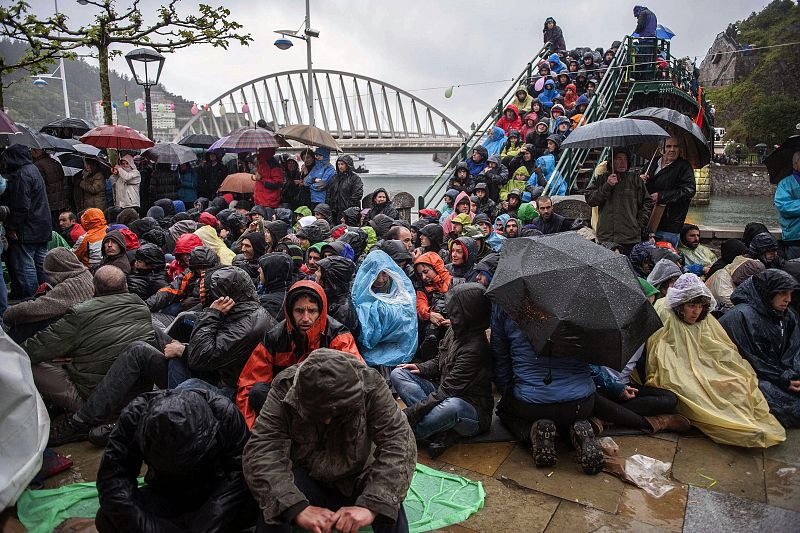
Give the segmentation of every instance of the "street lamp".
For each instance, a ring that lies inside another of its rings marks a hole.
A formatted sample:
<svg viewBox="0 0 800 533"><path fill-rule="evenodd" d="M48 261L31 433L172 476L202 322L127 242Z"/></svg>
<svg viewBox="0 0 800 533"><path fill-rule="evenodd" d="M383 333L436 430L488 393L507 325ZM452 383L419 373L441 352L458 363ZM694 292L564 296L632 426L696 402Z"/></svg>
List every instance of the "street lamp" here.
<svg viewBox="0 0 800 533"><path fill-rule="evenodd" d="M163 55L152 49L144 48L138 48L126 54L125 57L136 83L144 88L145 96L146 117L148 138L153 139L153 132L150 88L158 83L162 70L165 59ZM155 65L150 66L151 63L157 63L157 69Z"/></svg>
<svg viewBox="0 0 800 533"><path fill-rule="evenodd" d="M65 68L63 56L59 56L59 65L50 75L30 76L34 78L33 85L37 87L43 87L48 85L47 79L61 80L62 85L65 113L65 118L70 118L70 113L67 88ZM57 0L54 0L55 14L59 15ZM56 72L60 72L60 76L56 76Z"/></svg>
<svg viewBox="0 0 800 533"><path fill-rule="evenodd" d="M306 41L307 51L307 69L308 99L307 104L309 115L309 122L311 126L315 125L314 101L314 90L312 66L311 43L311 38L318 38L320 33L319 30L312 29L310 25L310 0L306 0L306 7L305 28L303 34L299 34L296 30L275 30L274 32L283 36L284 38L275 40L274 44L278 49L285 50L291 48L293 44L291 40L285 37L300 39Z"/></svg>

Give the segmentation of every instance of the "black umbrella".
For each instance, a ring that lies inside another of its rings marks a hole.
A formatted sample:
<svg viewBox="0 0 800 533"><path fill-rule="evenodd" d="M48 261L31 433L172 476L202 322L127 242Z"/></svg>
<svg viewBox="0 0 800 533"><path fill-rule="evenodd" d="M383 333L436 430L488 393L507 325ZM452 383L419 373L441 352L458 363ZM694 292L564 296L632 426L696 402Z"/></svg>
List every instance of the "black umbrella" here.
<svg viewBox="0 0 800 533"><path fill-rule="evenodd" d="M141 154L145 157L157 163L164 164L172 164L177 165L191 162L197 160L197 156L190 147L172 143L160 143L146 150Z"/></svg>
<svg viewBox="0 0 800 533"><path fill-rule="evenodd" d="M207 134L190 134L177 143L180 145L195 148L207 149L215 142L220 139L218 137Z"/></svg>
<svg viewBox="0 0 800 533"><path fill-rule="evenodd" d="M94 123L85 119L73 118L62 118L43 126L40 131L58 137L67 138L80 136L96 127Z"/></svg>
<svg viewBox="0 0 800 533"><path fill-rule="evenodd" d="M18 144L31 148L44 149L50 146L26 125L22 123L17 123L16 126L19 133L13 134L0 134L0 144L7 146Z"/></svg>
<svg viewBox="0 0 800 533"><path fill-rule="evenodd" d="M60 151L74 151L74 146L78 142L73 140L68 140L60 138L44 133L34 133L34 134L41 144L43 140L49 146L43 147L46 149Z"/></svg>
<svg viewBox="0 0 800 533"><path fill-rule="evenodd" d="M793 170L792 162L793 154L800 150L800 135L794 135L785 140L780 146L764 159L770 178L771 184L777 184L784 178L791 174Z"/></svg>
<svg viewBox="0 0 800 533"><path fill-rule="evenodd" d="M544 236L510 239L505 242L498 267L487 293L494 303L499 304L517 323L540 354L545 355L578 357L588 362L621 369L635 352L662 323L645 296L627 258L583 238L572 232Z"/></svg>
<svg viewBox="0 0 800 533"><path fill-rule="evenodd" d="M691 118L678 111L667 108L649 107L628 113L622 118L630 118L654 122L671 134L681 139L684 157L689 161L693 168L701 168L711 162L711 152L708 141L699 126L693 122ZM654 154L658 148L658 142L647 142L641 144L637 150L638 154L647 159L652 160Z"/></svg>
<svg viewBox="0 0 800 533"><path fill-rule="evenodd" d="M561 145L562 149L568 148L587 149L606 147L622 147L669 138L670 134L653 122L628 118L610 118L584 125L573 131Z"/></svg>

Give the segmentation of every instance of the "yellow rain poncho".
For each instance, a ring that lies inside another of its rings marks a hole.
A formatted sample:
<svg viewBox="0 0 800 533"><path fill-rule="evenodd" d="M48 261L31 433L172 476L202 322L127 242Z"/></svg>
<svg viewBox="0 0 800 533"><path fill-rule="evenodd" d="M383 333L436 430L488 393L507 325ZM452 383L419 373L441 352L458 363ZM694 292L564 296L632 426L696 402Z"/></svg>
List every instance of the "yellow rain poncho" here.
<svg viewBox="0 0 800 533"><path fill-rule="evenodd" d="M699 295L710 296L710 292L694 274L683 274L665 297L657 301L655 307L664 326L650 337L647 344L647 385L670 390L679 397L677 412L689 418L692 423L717 443L746 447L769 447L786 440L785 431L776 418L769 413L769 407L759 388L756 375L749 363L740 356L737 349L717 320L709 314L705 319L692 325L687 324L673 311L671 306L680 305Z"/></svg>
<svg viewBox="0 0 800 533"><path fill-rule="evenodd" d="M198 236L206 247L210 248L216 252L220 260L220 265L231 265L235 254L226 246L224 242L218 235L216 231L213 227L206 225L196 230L194 234Z"/></svg>

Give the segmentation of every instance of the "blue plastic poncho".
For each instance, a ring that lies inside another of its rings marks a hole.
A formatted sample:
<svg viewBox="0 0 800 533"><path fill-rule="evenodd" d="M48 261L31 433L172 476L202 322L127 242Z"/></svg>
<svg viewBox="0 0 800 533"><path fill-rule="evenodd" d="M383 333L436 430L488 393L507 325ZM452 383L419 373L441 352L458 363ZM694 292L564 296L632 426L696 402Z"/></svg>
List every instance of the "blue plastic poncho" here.
<svg viewBox="0 0 800 533"><path fill-rule="evenodd" d="M496 154L500 154L507 139L505 132L501 127L494 126L491 133L484 142L483 145L487 150L489 156Z"/></svg>
<svg viewBox="0 0 800 533"><path fill-rule="evenodd" d="M556 165L555 157L551 154L547 154L536 159L536 166L540 167L546 180L549 180L555 169ZM549 189L549 196L562 196L566 194L567 190L567 184L562 174L558 173L553 179ZM528 185L536 186L536 177L535 175L528 181Z"/></svg>
<svg viewBox="0 0 800 533"><path fill-rule="evenodd" d="M368 254L359 269L352 287L352 300L361 327L358 339L359 350L366 363L371 366L383 365L392 366L410 361L417 348L417 327L416 294L411 281L387 253L377 249ZM378 294L371 289L372 285L381 271L388 273L392 281L392 287L388 293Z"/></svg>

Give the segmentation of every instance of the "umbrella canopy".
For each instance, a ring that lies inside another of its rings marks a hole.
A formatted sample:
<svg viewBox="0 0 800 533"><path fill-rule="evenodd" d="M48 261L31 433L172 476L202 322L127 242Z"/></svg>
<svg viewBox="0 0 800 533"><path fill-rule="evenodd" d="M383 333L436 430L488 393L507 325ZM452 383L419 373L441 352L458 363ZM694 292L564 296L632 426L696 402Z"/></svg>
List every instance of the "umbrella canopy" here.
<svg viewBox="0 0 800 533"><path fill-rule="evenodd" d="M606 147L618 147L634 145L650 141L657 141L670 137L669 133L653 122L628 118L609 118L584 125L574 130L562 144L561 149L569 148L586 149Z"/></svg>
<svg viewBox="0 0 800 533"><path fill-rule="evenodd" d="M662 39L669 40L675 36L674 32L668 28L660 24L658 24L656 28L656 38Z"/></svg>
<svg viewBox="0 0 800 533"><path fill-rule="evenodd" d="M178 165L191 162L197 160L197 156L190 147L172 143L159 143L143 152L143 156L157 163Z"/></svg>
<svg viewBox="0 0 800 533"><path fill-rule="evenodd" d="M211 145L209 146L208 151L213 151L222 150L222 144L230 137L228 136L223 136L216 141Z"/></svg>
<svg viewBox="0 0 800 533"><path fill-rule="evenodd" d="M283 128L275 133L282 136L287 139L298 141L308 145L328 148L337 151L341 151L336 141L330 133L317 127L309 125L291 125Z"/></svg>
<svg viewBox="0 0 800 533"><path fill-rule="evenodd" d="M218 192L247 193L253 193L255 185L254 175L249 173L233 173L226 177L218 189Z"/></svg>
<svg viewBox="0 0 800 533"><path fill-rule="evenodd" d="M36 133L35 137L39 140L40 144L43 142L49 145L43 148L47 149L61 151L71 151L76 143L74 140L67 140L44 133Z"/></svg>
<svg viewBox="0 0 800 533"><path fill-rule="evenodd" d="M0 133L7 134L14 134L19 131L16 126L13 120L10 119L5 112L0 109Z"/></svg>
<svg viewBox="0 0 800 533"><path fill-rule="evenodd" d="M700 168L710 163L711 159L711 152L708 141L699 126L693 122L691 118L675 110L667 108L649 107L628 113L622 118L629 118L650 121L658 125L671 134L681 139L684 150L684 156L691 164L693 168ZM651 141L640 144L637 153L647 159L651 159L658 146L658 141Z"/></svg>
<svg viewBox="0 0 800 533"><path fill-rule="evenodd" d="M498 267L487 293L491 300L501 306L517 323L540 354L579 357L587 362L622 369L634 352L662 325L653 307L646 298L626 256L612 252L571 232L543 236L510 239L505 242Z"/></svg>
<svg viewBox="0 0 800 533"><path fill-rule="evenodd" d="M800 135L795 135L790 137L768 156L763 160L766 166L770 177L771 184L777 184L784 178L792 174L793 169L792 164L792 159L793 155L796 151L800 151Z"/></svg>
<svg viewBox="0 0 800 533"><path fill-rule="evenodd" d="M215 136L206 134L192 134L187 136L177 143L180 145L195 148L209 149L219 138Z"/></svg>
<svg viewBox="0 0 800 533"><path fill-rule="evenodd" d="M22 123L15 123L17 133L11 134L0 134L0 144L7 146L16 145L21 145L37 149L44 149L49 147L47 141L39 137L39 135L33 131L26 125Z"/></svg>
<svg viewBox="0 0 800 533"><path fill-rule="evenodd" d="M154 142L142 135L137 131L127 126L113 125L103 125L95 128L84 134L80 139L81 143L89 144L98 148L110 148L120 150L138 150L148 148L154 146Z"/></svg>
<svg viewBox="0 0 800 533"><path fill-rule="evenodd" d="M267 148L290 147L290 145L284 140L268 130L263 128L253 127L245 127L233 131L221 145L220 148L225 151L234 152L254 152L261 148Z"/></svg>
<svg viewBox="0 0 800 533"><path fill-rule="evenodd" d="M96 127L94 123L87 120L76 118L62 118L43 126L40 131L58 137L65 136L64 138L82 135Z"/></svg>

